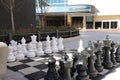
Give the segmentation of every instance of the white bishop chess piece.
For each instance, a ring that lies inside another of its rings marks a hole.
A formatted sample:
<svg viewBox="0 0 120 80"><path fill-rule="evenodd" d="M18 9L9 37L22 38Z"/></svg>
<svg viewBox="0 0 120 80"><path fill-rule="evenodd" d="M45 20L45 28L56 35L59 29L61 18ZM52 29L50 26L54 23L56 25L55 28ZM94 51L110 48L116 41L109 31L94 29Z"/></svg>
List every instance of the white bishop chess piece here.
<svg viewBox="0 0 120 80"><path fill-rule="evenodd" d="M36 56L34 51L32 43L29 43L28 46L28 50L27 57L35 57Z"/></svg>
<svg viewBox="0 0 120 80"><path fill-rule="evenodd" d="M52 53L51 47L50 38L51 37L47 36L46 39L45 49L44 52L47 53Z"/></svg>
<svg viewBox="0 0 120 80"><path fill-rule="evenodd" d="M64 50L63 40L64 39L60 37L58 40L58 50L61 50L59 51Z"/></svg>
<svg viewBox="0 0 120 80"><path fill-rule="evenodd" d="M16 59L19 60L23 60L25 58L23 53L22 50L22 45L19 43L17 46L17 50Z"/></svg>
<svg viewBox="0 0 120 80"><path fill-rule="evenodd" d="M40 40L37 44L37 49L36 54L38 57L45 54L44 53L44 52L42 48L42 44Z"/></svg>
<svg viewBox="0 0 120 80"><path fill-rule="evenodd" d="M13 48L10 44L8 47L8 53L7 62L12 62L16 60L16 56L15 58L13 51Z"/></svg>
<svg viewBox="0 0 120 80"><path fill-rule="evenodd" d="M80 54L84 49L83 46L83 42L80 38L79 42L79 46L77 50Z"/></svg>
<svg viewBox="0 0 120 80"><path fill-rule="evenodd" d="M58 52L57 42L57 38L53 37L52 38L52 52Z"/></svg>
<svg viewBox="0 0 120 80"><path fill-rule="evenodd" d="M27 47L26 41L24 37L23 36L21 40L22 46L22 51L25 56L26 56L28 52L26 47Z"/></svg>

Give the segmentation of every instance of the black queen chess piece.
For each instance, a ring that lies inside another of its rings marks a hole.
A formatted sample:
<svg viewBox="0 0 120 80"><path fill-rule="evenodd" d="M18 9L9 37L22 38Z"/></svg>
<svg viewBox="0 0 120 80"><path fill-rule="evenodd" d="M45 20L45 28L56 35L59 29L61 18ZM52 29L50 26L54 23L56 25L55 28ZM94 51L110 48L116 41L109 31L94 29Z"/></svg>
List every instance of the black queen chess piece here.
<svg viewBox="0 0 120 80"><path fill-rule="evenodd" d="M95 52L96 57L95 64L94 64L96 69L97 69L98 72L102 72L103 71L103 67L101 58L102 52L102 47L103 47L102 43L98 40L99 41L94 42Z"/></svg>
<svg viewBox="0 0 120 80"><path fill-rule="evenodd" d="M61 78L61 80L72 80L71 74L70 73L73 62L73 61L69 59L69 56L65 53L67 52L63 53L61 57L63 58L59 61L60 63L60 67L59 71L58 71Z"/></svg>
<svg viewBox="0 0 120 80"><path fill-rule="evenodd" d="M95 67L94 64L94 60L95 56L94 51L94 47L91 41L88 42L88 47L86 49L89 54L90 54L90 57L88 57L88 62L87 60L88 63L87 68L88 66L88 71L87 71L90 77L91 78L95 78L97 76L98 72Z"/></svg>
<svg viewBox="0 0 120 80"><path fill-rule="evenodd" d="M111 42L112 42L109 38L107 34L105 41L104 39L103 42L104 45L103 50L103 64L104 68L109 69L113 68L113 62L112 64L110 54Z"/></svg>
<svg viewBox="0 0 120 80"><path fill-rule="evenodd" d="M48 69L47 73L44 78L44 80L60 80L59 74L57 73L56 68L56 64L55 66L56 61L54 57L52 56L54 55L50 55L49 59L48 60Z"/></svg>

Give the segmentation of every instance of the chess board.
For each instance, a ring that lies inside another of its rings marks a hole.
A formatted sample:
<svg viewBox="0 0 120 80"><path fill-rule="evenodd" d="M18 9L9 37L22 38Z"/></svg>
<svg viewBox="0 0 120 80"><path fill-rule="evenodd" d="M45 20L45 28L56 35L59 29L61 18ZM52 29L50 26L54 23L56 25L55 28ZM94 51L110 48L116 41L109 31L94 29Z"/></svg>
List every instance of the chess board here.
<svg viewBox="0 0 120 80"><path fill-rule="evenodd" d="M18 72L24 75L24 77L28 79L29 80L44 80L44 76L46 75L48 69L47 65L48 61L47 63L48 59L48 55L45 55L45 56L30 58L26 58L23 60L13 62L9 63L7 63L7 67L12 70L16 72ZM90 80L100 80L104 78L106 76L108 75L106 74L109 74L115 71L116 68L120 66L120 64L117 64L117 65L112 68L113 69L107 70L109 69L104 69L103 72L98 73L98 76L93 79ZM60 58L60 54L57 54L55 58L57 59L57 63L58 63ZM74 78L73 80L75 80ZM59 58L56 58L57 57Z"/></svg>

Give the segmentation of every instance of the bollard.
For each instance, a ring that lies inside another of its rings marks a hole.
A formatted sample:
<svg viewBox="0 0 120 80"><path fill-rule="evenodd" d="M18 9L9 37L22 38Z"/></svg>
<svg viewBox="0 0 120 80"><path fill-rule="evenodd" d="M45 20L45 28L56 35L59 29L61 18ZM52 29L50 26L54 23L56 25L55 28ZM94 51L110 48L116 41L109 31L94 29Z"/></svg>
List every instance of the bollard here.
<svg viewBox="0 0 120 80"><path fill-rule="evenodd" d="M0 76L4 75L6 73L7 69L7 60L8 48L6 43L0 42Z"/></svg>

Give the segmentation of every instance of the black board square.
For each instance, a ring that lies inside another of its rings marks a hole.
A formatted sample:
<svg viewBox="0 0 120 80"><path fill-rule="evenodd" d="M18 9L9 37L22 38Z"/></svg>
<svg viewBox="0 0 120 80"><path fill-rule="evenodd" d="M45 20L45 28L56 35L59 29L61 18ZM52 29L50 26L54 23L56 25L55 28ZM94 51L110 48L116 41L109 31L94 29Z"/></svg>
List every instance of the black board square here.
<svg viewBox="0 0 120 80"><path fill-rule="evenodd" d="M22 60L19 62L26 63L30 62L35 61L29 58L27 59Z"/></svg>
<svg viewBox="0 0 120 80"><path fill-rule="evenodd" d="M44 77L46 74L46 72L40 71L27 75L23 76L27 78L30 80L38 80L42 78L44 78Z"/></svg>
<svg viewBox="0 0 120 80"><path fill-rule="evenodd" d="M30 66L25 64L21 64L16 66L11 67L7 66L8 68L14 71L18 71L18 70L30 67Z"/></svg>
<svg viewBox="0 0 120 80"><path fill-rule="evenodd" d="M47 64L42 64L34 66L36 68L42 70L48 68Z"/></svg>

